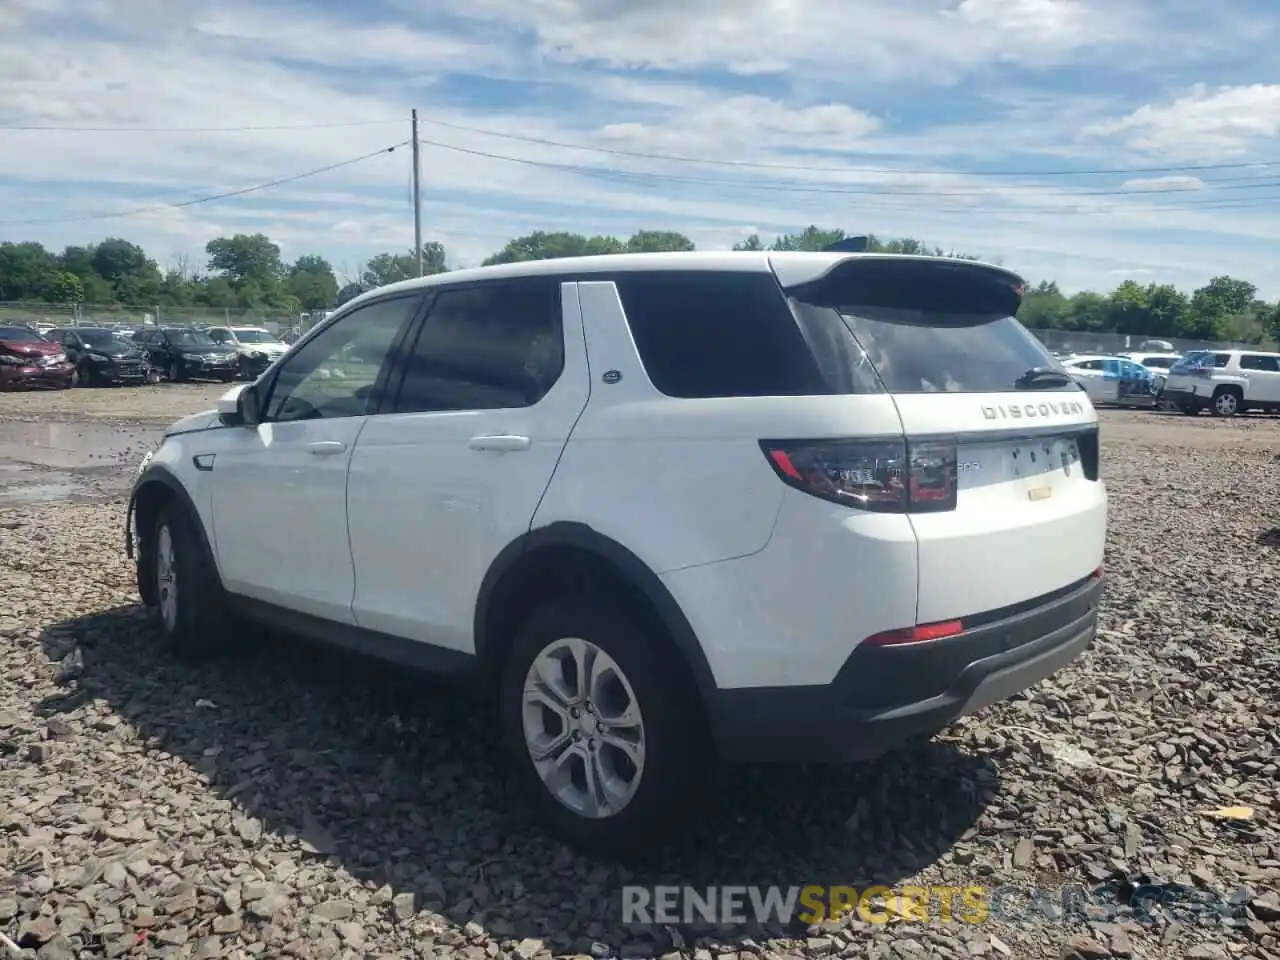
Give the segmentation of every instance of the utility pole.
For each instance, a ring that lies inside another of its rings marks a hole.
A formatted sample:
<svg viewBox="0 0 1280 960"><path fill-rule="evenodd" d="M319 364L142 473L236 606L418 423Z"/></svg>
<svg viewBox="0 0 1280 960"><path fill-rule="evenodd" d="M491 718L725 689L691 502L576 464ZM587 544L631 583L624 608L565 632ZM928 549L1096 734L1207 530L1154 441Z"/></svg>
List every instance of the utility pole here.
<svg viewBox="0 0 1280 960"><path fill-rule="evenodd" d="M423 246L421 228L420 175L418 126L417 112L414 108L411 112L412 144L414 233L418 276L422 277L424 273Z"/></svg>

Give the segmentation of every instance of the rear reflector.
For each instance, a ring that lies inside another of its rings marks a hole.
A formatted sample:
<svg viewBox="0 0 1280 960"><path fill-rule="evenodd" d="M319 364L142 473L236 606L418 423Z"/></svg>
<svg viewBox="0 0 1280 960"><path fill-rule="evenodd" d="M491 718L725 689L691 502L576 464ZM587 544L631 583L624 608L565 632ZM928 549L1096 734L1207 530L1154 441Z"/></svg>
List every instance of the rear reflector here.
<svg viewBox="0 0 1280 960"><path fill-rule="evenodd" d="M952 620L943 622L919 625L914 627L888 631L868 637L863 643L875 646L892 646L925 642L942 639L960 634L965 629L961 620Z"/></svg>

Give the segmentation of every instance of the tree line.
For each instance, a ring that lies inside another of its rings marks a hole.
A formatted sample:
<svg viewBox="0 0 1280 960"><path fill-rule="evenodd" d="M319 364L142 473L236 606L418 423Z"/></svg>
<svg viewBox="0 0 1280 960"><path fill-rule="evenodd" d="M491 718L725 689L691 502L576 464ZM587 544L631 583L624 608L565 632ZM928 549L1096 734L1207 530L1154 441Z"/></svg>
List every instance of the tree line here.
<svg viewBox="0 0 1280 960"><path fill-rule="evenodd" d="M416 251L378 253L341 280L330 261L314 253L286 263L277 244L261 233L216 238L206 243L204 262L195 266L182 254L163 269L142 247L123 238L108 238L94 244L69 246L58 253L34 242L0 242L0 302L213 308L297 313L330 309L365 290L419 275ZM1029 328L1257 343L1280 339L1280 305L1259 299L1255 284L1223 274L1188 294L1169 284L1124 282L1110 292L1083 291L1067 296L1053 280L1039 280L1027 289L1019 317ZM642 230L629 237L538 231L513 239L485 260L485 265L598 254L694 250L694 242L679 232ZM843 230L812 227L768 240L756 234L735 245L734 250L819 250L848 236ZM974 259L982 257L928 245L913 238L885 239L869 235L866 246L869 251ZM448 271L446 250L439 242L427 242L421 250L425 274Z"/></svg>

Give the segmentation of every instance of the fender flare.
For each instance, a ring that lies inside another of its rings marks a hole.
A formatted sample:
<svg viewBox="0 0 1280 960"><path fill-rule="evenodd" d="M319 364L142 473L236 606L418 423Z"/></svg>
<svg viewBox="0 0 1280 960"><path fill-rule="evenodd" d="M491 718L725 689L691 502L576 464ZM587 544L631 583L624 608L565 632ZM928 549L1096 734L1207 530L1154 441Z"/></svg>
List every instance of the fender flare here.
<svg viewBox="0 0 1280 960"><path fill-rule="evenodd" d="M644 596L691 672L698 691L707 703L717 687L704 651L690 623L672 594L647 564L620 543L579 522L559 521L524 534L506 546L491 563L478 592L473 624L476 653L483 660L492 641L489 632L493 619L491 611L504 602L506 576L529 554L550 547L571 547L594 555L620 575Z"/></svg>
<svg viewBox="0 0 1280 960"><path fill-rule="evenodd" d="M212 570L218 571L216 558L201 516L186 488L173 472L163 465L151 464L136 480L131 493L126 520L126 548L130 556L134 554L132 523L139 495L147 487L157 485L164 487L188 513L200 542L201 549Z"/></svg>

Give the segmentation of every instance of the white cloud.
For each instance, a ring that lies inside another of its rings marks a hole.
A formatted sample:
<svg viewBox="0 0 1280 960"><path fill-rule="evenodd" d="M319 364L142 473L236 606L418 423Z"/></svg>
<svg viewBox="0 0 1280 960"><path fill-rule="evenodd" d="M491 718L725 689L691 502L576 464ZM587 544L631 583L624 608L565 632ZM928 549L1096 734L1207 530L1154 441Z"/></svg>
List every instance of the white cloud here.
<svg viewBox="0 0 1280 960"><path fill-rule="evenodd" d="M1280 138L1280 84L1261 83L1213 88L1199 82L1188 93L1163 105L1145 104L1127 115L1093 124L1081 132L1087 137L1123 137L1131 149L1177 157L1217 158L1244 156L1261 141Z"/></svg>
<svg viewBox="0 0 1280 960"><path fill-rule="evenodd" d="M1230 206L1259 192L1218 189L1212 176L1169 172L1075 177L1038 176L1043 166L1157 166L1202 159L1187 144L1156 141L1186 99L1221 97L1223 90L1135 101L1119 69L1110 96L1072 94L1067 79L1098 55L1125 63L1151 13L1136 0L1100 5L1081 0L869 0L854 5L777 0L731 9L703 0L636 4L613 0L477 0L446 23L439 6L420 5L396 20L295 4L166 0L80 0L0 0L16 18L0 34L0 125L261 127L371 121L359 126L210 133L106 133L0 132L0 220L55 220L197 197L320 167L404 140L410 105L437 119L524 136L523 142L424 124L423 137L472 152L423 146L424 229L460 265L475 264L513 236L539 229L628 234L640 228L681 230L702 246L726 247L757 231L767 238L813 223L924 241L994 257L1035 279L1057 279L1064 287L1113 286L1116 274L1196 285L1221 272L1245 275L1272 297L1280 293L1280 270L1271 254L1277 231L1268 207ZM138 240L164 263L182 249L198 262L207 239L229 232L268 232L290 257L318 251L351 274L361 258L412 244L407 148L395 154L235 200L116 220L0 226L0 239L38 239L54 247L119 234ZM1200 151L1220 150L1225 135L1247 152L1269 128L1241 119L1243 100L1219 100L1199 122ZM678 163L620 155L617 151L713 158L721 164ZM615 153L571 150L535 140L595 144ZM619 71L602 65L660 65L686 72ZM1036 90L1022 86L1028 67L1043 76ZM701 67L737 71L737 79L698 73Z"/></svg>

